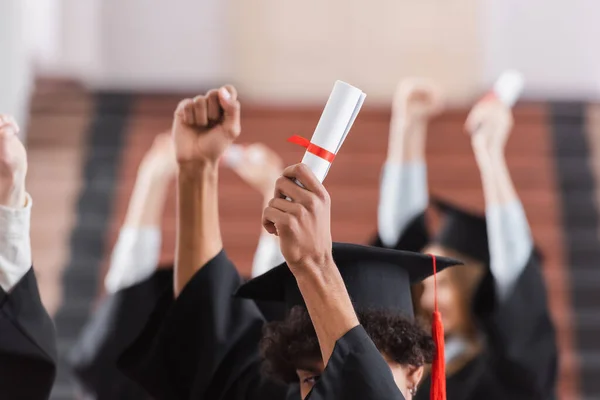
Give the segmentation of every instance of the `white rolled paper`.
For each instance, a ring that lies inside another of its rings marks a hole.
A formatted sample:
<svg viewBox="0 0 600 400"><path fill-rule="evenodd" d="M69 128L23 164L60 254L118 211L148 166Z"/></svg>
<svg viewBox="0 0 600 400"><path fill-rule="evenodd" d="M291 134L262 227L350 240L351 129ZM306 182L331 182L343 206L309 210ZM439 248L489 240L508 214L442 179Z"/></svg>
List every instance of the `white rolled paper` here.
<svg viewBox="0 0 600 400"><path fill-rule="evenodd" d="M524 78L522 74L515 70L507 70L501 74L495 83L493 90L499 100L509 107L513 107L524 89Z"/></svg>
<svg viewBox="0 0 600 400"><path fill-rule="evenodd" d="M352 126L363 104L366 94L359 89L339 80L335 84L316 128L310 141L314 144L334 154L337 154ZM331 166L330 162L307 151L301 162L308 166L320 181L323 182Z"/></svg>

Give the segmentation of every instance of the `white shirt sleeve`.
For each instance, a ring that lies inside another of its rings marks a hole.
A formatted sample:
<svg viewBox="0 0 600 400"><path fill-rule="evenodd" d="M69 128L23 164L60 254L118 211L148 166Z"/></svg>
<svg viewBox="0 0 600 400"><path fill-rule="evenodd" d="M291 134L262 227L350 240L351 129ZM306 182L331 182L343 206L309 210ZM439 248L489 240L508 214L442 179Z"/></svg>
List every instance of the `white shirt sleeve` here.
<svg viewBox="0 0 600 400"><path fill-rule="evenodd" d="M504 205L496 205L486 208L486 215L490 251L490 267L496 283L497 294L499 302L505 300L509 295L520 275L526 266L533 249L533 241L528 222L521 202L515 201Z"/></svg>
<svg viewBox="0 0 600 400"><path fill-rule="evenodd" d="M10 292L29 270L32 266L32 257L30 235L30 224L32 201L31 197L27 194L27 202L25 207L18 209L0 206L0 285L5 292Z"/></svg>
<svg viewBox="0 0 600 400"><path fill-rule="evenodd" d="M278 241L276 236L264 233L260 235L259 242L254 256L252 268L252 277L256 277L285 262L285 260L281 252Z"/></svg>
<svg viewBox="0 0 600 400"><path fill-rule="evenodd" d="M110 267L105 279L105 287L108 293L114 294L118 291L137 284L150 277L155 271L159 262L161 247L161 232L159 228L153 227L124 227L121 230L115 247L111 256Z"/></svg>
<svg viewBox="0 0 600 400"><path fill-rule="evenodd" d="M378 229L381 240L384 245L390 247L395 246L403 232L414 218L426 210L428 203L427 171L425 163L421 162L398 164L389 162L383 165L378 212Z"/></svg>

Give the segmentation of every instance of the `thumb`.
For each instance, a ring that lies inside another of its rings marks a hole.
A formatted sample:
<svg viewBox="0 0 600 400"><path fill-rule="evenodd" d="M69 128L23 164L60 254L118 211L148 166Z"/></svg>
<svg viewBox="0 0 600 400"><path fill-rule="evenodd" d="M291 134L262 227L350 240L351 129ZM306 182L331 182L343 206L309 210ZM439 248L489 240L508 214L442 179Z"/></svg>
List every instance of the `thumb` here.
<svg viewBox="0 0 600 400"><path fill-rule="evenodd" d="M18 125L13 117L9 115L4 115L0 114L0 130L4 130L6 134L10 133L15 135L19 133L19 129Z"/></svg>
<svg viewBox="0 0 600 400"><path fill-rule="evenodd" d="M224 116L222 126L235 137L237 137L241 131L240 118L240 104L237 100L237 92L233 86L228 85L220 88L218 92L220 105L224 112Z"/></svg>

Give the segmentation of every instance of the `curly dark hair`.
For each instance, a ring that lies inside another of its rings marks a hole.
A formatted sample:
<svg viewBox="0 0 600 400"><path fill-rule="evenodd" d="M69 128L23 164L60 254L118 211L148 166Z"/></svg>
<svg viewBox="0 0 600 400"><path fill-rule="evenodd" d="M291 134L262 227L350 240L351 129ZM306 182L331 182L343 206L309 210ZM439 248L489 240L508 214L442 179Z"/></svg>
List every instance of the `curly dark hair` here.
<svg viewBox="0 0 600 400"><path fill-rule="evenodd" d="M272 322L265 325L260 346L260 350L263 361L263 372L271 378L287 383L297 382L296 368L300 364L321 359L320 349L316 334L307 310L303 307L297 306L292 309L285 320ZM421 366L431 362L435 351L435 347L431 336L422 329L421 325L394 312L378 310L356 310L359 320L380 352L399 364L406 365Z"/></svg>

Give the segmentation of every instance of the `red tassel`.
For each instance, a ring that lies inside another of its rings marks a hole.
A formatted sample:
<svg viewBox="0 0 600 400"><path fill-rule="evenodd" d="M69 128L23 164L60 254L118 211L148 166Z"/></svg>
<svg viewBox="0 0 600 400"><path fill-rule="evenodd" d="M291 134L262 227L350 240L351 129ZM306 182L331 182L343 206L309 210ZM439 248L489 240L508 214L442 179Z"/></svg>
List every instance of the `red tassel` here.
<svg viewBox="0 0 600 400"><path fill-rule="evenodd" d="M444 331L441 314L438 309L437 296L437 276L436 259L434 255L431 255L433 260L434 280L434 309L432 323L432 337L435 343L436 351L432 364L431 375L431 379L430 400L446 400L446 382L445 365L444 342Z"/></svg>
<svg viewBox="0 0 600 400"><path fill-rule="evenodd" d="M433 314L432 331L432 335L436 348L436 353L432 365L431 376L432 382L431 380L430 400L446 400L446 383L445 368L444 345L444 330L440 312L435 310Z"/></svg>

